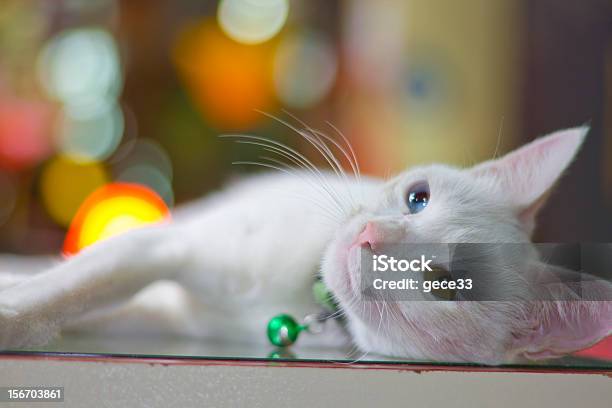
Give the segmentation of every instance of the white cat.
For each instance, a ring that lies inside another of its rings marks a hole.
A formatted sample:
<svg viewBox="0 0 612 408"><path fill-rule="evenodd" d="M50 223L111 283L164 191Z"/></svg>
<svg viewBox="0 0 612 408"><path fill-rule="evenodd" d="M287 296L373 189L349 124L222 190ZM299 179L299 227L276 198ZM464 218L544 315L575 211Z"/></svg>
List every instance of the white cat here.
<svg viewBox="0 0 612 408"><path fill-rule="evenodd" d="M265 329L270 318L281 312L300 317L321 311L310 290L319 272L344 313L344 322L329 320L322 334L304 334L298 345L340 346L352 343L365 352L422 360L485 362L495 364L523 358L543 358L562 355L591 345L612 332L612 301L539 301L532 284L544 274L555 274L555 268L543 268L536 254L521 259L521 279L506 279L509 292L520 288L521 298L511 302L368 302L359 295L359 251L374 251L383 242L424 243L528 243L535 224L535 217L550 190L573 159L589 129L582 127L558 132L535 141L502 158L465 169L436 165L408 169L390 181L360 177L353 153L318 133L303 133L336 170L328 173L316 171L304 156L273 141L255 137L243 137L240 142L259 144L269 153L306 169L296 171L281 166L278 160L270 157L264 166L277 167L283 171L249 178L199 202L177 209L171 223L134 230L86 248L79 255L34 275L20 273L31 261L15 258L0 265L0 349L44 344L66 329L110 333L155 333L258 342L266 342ZM330 148L341 150L355 170L354 176L344 175ZM591 290L612 299L612 288L607 282L593 281ZM504 264L490 270L490 274L504 274Z"/></svg>

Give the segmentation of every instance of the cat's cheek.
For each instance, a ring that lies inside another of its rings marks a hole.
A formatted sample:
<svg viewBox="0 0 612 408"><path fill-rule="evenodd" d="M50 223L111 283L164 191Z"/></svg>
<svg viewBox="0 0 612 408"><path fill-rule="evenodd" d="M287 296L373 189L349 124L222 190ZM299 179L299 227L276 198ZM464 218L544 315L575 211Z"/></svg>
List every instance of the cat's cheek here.
<svg viewBox="0 0 612 408"><path fill-rule="evenodd" d="M352 290L348 267L348 252L333 247L329 249L322 265L322 276L325 283L331 290L342 304L350 297Z"/></svg>
<svg viewBox="0 0 612 408"><path fill-rule="evenodd" d="M362 230L366 222L365 220L354 220L345 230L341 231L329 245L325 253L322 264L322 276L325 283L332 291L341 303L347 303L352 301L359 293L358 279L360 256L359 248L353 245L357 233Z"/></svg>

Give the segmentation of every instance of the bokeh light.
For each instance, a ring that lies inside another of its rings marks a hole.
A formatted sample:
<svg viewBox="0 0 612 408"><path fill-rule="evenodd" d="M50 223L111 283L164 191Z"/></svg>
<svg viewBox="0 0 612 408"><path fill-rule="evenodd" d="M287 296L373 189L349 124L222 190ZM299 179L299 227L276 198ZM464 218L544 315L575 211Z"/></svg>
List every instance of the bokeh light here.
<svg viewBox="0 0 612 408"><path fill-rule="evenodd" d="M150 188L163 198L168 206L174 205L174 193L172 184L173 178L173 167L169 156L162 146L152 140L143 138L128 142L118 150L112 160L113 172L116 180L119 181L140 184Z"/></svg>
<svg viewBox="0 0 612 408"><path fill-rule="evenodd" d="M94 243L142 226L166 220L170 217L169 210L161 198L153 191L141 185L125 183L111 183L100 188L87 197L76 213L65 239L63 251L66 256L74 255L86 247Z"/></svg>
<svg viewBox="0 0 612 408"><path fill-rule="evenodd" d="M216 126L226 130L239 130L251 128L264 118L257 110L271 112L276 104L272 75L274 49L273 42L255 45L244 45L230 39L222 32L213 20L207 19L199 24L184 31L178 40L175 50L175 62L191 96L206 119Z"/></svg>
<svg viewBox="0 0 612 408"><path fill-rule="evenodd" d="M64 110L64 114L58 129L58 146L61 152L75 161L99 161L104 160L112 154L120 143L124 130L124 117L121 109L116 103L87 116L74 116L69 109Z"/></svg>
<svg viewBox="0 0 612 408"><path fill-rule="evenodd" d="M275 57L274 74L274 79L277 95L285 105L295 108L307 108L319 102L327 95L333 84L337 73L337 62L334 50L327 39L321 35L314 32L309 32L302 34L295 34L284 39L279 46Z"/></svg>
<svg viewBox="0 0 612 408"><path fill-rule="evenodd" d="M50 40L41 53L39 61L39 74L42 84L50 95L70 108L73 115L88 115L96 111L105 109L105 105L114 103L122 85L122 78L118 52L114 39L107 31L96 28L80 28L60 32L57 36Z"/></svg>
<svg viewBox="0 0 612 408"><path fill-rule="evenodd" d="M168 206L172 206L174 203L174 196L171 181L160 169L152 165L141 164L128 167L118 175L117 180L124 182L141 184L147 186L157 193L158 193Z"/></svg>
<svg viewBox="0 0 612 408"><path fill-rule="evenodd" d="M15 170L21 170L35 165L49 155L52 150L52 142L49 129L52 118L52 114L49 107L43 103L6 98L0 94L0 168Z"/></svg>
<svg viewBox="0 0 612 408"><path fill-rule="evenodd" d="M282 28L286 22L289 11L289 4L288 0L221 0L218 9L218 18L219 24L227 35L236 41L248 44L257 44L268 40L275 36Z"/></svg>
<svg viewBox="0 0 612 408"><path fill-rule="evenodd" d="M168 180L173 180L173 168L171 160L168 154L160 144L151 139L143 138L139 138L128 142L121 146L111 160L115 174L120 174L127 168L134 166L152 166L157 168Z"/></svg>
<svg viewBox="0 0 612 408"><path fill-rule="evenodd" d="M40 190L43 203L49 215L59 224L63 226L68 226L84 199L95 190L108 182L109 177L105 168L102 164L94 162L88 163L78 163L64 156L56 156L44 167L40 181Z"/></svg>
<svg viewBox="0 0 612 408"><path fill-rule="evenodd" d="M68 10L75 13L98 13L106 11L112 14L116 12L118 7L116 0L63 0L62 5Z"/></svg>

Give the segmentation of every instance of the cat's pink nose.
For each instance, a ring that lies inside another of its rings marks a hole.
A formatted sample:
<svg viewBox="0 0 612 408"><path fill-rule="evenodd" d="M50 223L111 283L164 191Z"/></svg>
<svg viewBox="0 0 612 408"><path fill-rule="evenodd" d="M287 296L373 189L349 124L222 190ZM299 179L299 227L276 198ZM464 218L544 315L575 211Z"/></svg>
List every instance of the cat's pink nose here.
<svg viewBox="0 0 612 408"><path fill-rule="evenodd" d="M355 245L364 246L369 246L374 251L380 244L382 240L381 233L380 229L372 222L368 222L365 227L363 231L358 235L354 243Z"/></svg>

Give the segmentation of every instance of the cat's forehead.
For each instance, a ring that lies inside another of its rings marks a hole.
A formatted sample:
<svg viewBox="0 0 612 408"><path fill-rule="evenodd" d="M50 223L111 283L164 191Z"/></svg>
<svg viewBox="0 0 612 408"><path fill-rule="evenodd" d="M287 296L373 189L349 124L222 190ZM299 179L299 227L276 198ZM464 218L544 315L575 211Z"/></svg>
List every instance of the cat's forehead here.
<svg viewBox="0 0 612 408"><path fill-rule="evenodd" d="M486 207L496 207L499 211L504 207L489 180L475 175L470 170L444 165L433 164L408 169L389 182L386 192L386 197L389 203L403 200L412 187L424 182L428 185L430 192L431 206L437 209L452 207L454 212L460 215L466 211L482 209Z"/></svg>
<svg viewBox="0 0 612 408"><path fill-rule="evenodd" d="M389 182L387 192L379 202L378 212L385 215L390 208L401 213L396 220L406 229L406 239L410 242L496 242L500 241L517 242L525 240L524 234L517 226L512 207L508 205L488 178L474 173L470 168L465 169L443 165L430 165L416 167L405 171ZM429 189L428 204L424 210L414 215L406 216L406 198L411 190L423 182L427 182Z"/></svg>
<svg viewBox="0 0 612 408"><path fill-rule="evenodd" d="M426 181L432 189L442 189L447 191L460 190L467 187L478 186L479 183L466 170L451 166L436 164L419 166L410 168L399 174L395 179L391 180L389 187L393 189L404 189L421 182Z"/></svg>

